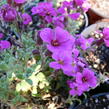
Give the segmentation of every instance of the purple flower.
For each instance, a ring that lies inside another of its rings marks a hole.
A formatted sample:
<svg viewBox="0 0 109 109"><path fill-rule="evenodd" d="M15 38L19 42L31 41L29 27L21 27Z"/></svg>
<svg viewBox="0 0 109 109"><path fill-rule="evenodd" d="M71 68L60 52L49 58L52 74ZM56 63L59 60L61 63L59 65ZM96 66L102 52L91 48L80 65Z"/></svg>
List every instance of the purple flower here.
<svg viewBox="0 0 109 109"><path fill-rule="evenodd" d="M66 76L71 76L76 77L77 73L77 72L81 72L81 70L83 70L86 65L87 64L80 59L81 58L74 57L72 63L72 67L73 68L64 70L64 74L68 75Z"/></svg>
<svg viewBox="0 0 109 109"><path fill-rule="evenodd" d="M51 8L52 6L53 8L53 4L50 2L41 2L37 4L39 5L37 6L43 6L41 7L45 6L46 8L49 7Z"/></svg>
<svg viewBox="0 0 109 109"><path fill-rule="evenodd" d="M64 14L65 12L65 11L64 7L61 7L57 9L57 13L60 14Z"/></svg>
<svg viewBox="0 0 109 109"><path fill-rule="evenodd" d="M70 52L57 52L53 54L52 57L55 61L50 63L49 65L51 68L58 69L66 70L67 69L71 69L72 68L71 63L72 65L72 57Z"/></svg>
<svg viewBox="0 0 109 109"><path fill-rule="evenodd" d="M33 15L38 14L41 16L45 16L45 13L46 15L50 8L51 11L52 5L53 4L46 2L42 2L44 3L40 3L36 6L34 6L31 10Z"/></svg>
<svg viewBox="0 0 109 109"><path fill-rule="evenodd" d="M78 6L85 12L87 12L90 7L90 5L87 0L74 0L77 6Z"/></svg>
<svg viewBox="0 0 109 109"><path fill-rule="evenodd" d="M82 4L87 0L74 0L76 4L76 5L80 6L84 5Z"/></svg>
<svg viewBox="0 0 109 109"><path fill-rule="evenodd" d="M107 40L109 39L109 28L105 28L104 27L103 32L104 37L103 38Z"/></svg>
<svg viewBox="0 0 109 109"><path fill-rule="evenodd" d="M104 42L107 47L109 47L109 40L105 39L104 38Z"/></svg>
<svg viewBox="0 0 109 109"><path fill-rule="evenodd" d="M103 39L106 46L109 47L109 28L104 28L103 31L103 35L104 35Z"/></svg>
<svg viewBox="0 0 109 109"><path fill-rule="evenodd" d="M87 12L91 6L89 2L88 4L87 0L86 2L84 2L81 8L82 8L84 12Z"/></svg>
<svg viewBox="0 0 109 109"><path fill-rule="evenodd" d="M87 91L91 86L91 88L96 86L97 82L97 79L95 75L94 76L94 72L86 68L85 68L82 73L80 73L78 72L76 76L76 81L79 85L80 84L84 87L84 91Z"/></svg>
<svg viewBox="0 0 109 109"><path fill-rule="evenodd" d="M74 63L74 67L73 65L70 69L65 69L63 73L68 76L75 77L76 77L77 72L80 70L78 66Z"/></svg>
<svg viewBox="0 0 109 109"><path fill-rule="evenodd" d="M80 13L71 13L73 14L69 14L69 17L74 20L76 20L80 17Z"/></svg>
<svg viewBox="0 0 109 109"><path fill-rule="evenodd" d="M26 2L26 0L15 0L13 1L17 4L22 4Z"/></svg>
<svg viewBox="0 0 109 109"><path fill-rule="evenodd" d="M38 15L43 16L47 13L45 12L48 12L49 9L53 8L53 7L52 3L46 2L41 2L43 3L38 3L38 5L31 8L33 9L31 9L33 15L36 14L40 14Z"/></svg>
<svg viewBox="0 0 109 109"><path fill-rule="evenodd" d="M81 36L76 40L76 44L79 46L84 50L85 50L91 47L92 42L93 44L94 38L89 38L87 39L83 37L85 36Z"/></svg>
<svg viewBox="0 0 109 109"><path fill-rule="evenodd" d="M59 27L57 27L54 29L46 28L41 31L40 36L43 41L47 43L47 47L49 51L50 50L51 52L64 51L62 50L66 51L65 50L71 51L73 47L75 40L67 31Z"/></svg>
<svg viewBox="0 0 109 109"><path fill-rule="evenodd" d="M0 50L2 50L10 48L11 45L9 41L3 40L1 41L0 42Z"/></svg>
<svg viewBox="0 0 109 109"><path fill-rule="evenodd" d="M62 4L60 8L58 9L58 13L63 14L65 14L65 17L67 13L68 14L72 11L70 10L74 10L73 1L69 1L68 3L68 1L64 1L63 3L62 1Z"/></svg>
<svg viewBox="0 0 109 109"><path fill-rule="evenodd" d="M30 15L26 13L23 13L22 16L23 20L23 24L26 25L27 25L32 22L32 19Z"/></svg>
<svg viewBox="0 0 109 109"><path fill-rule="evenodd" d="M64 0L63 5L64 8L73 9L73 2L72 1L68 2L69 1L65 1Z"/></svg>
<svg viewBox="0 0 109 109"><path fill-rule="evenodd" d="M68 76L74 76L74 78L79 70L80 70L77 64L77 59L73 58L72 64L71 62L72 67L69 69L64 70L64 74Z"/></svg>
<svg viewBox="0 0 109 109"><path fill-rule="evenodd" d="M71 94L69 95L75 96L76 95L81 96L83 92L83 88L84 90L83 86L74 82L71 83L70 81L69 85L71 89L69 93Z"/></svg>
<svg viewBox="0 0 109 109"><path fill-rule="evenodd" d="M43 12L43 9L41 7L35 6L36 7L32 7L31 11L33 15L38 14Z"/></svg>
<svg viewBox="0 0 109 109"><path fill-rule="evenodd" d="M0 9L0 13L3 19L8 22L12 21L16 19L17 14L16 10L12 7L10 5L6 4L7 5L2 5L4 6Z"/></svg>
<svg viewBox="0 0 109 109"><path fill-rule="evenodd" d="M65 27L64 23L65 17L63 16L58 16L53 18L53 23L55 27L60 26L58 27L64 28Z"/></svg>
<svg viewBox="0 0 109 109"><path fill-rule="evenodd" d="M49 23L53 22L52 21L53 16L56 16L57 14L55 9L54 9L52 4L48 2L42 2L44 3L39 3L38 6L33 7L31 10L33 15L37 14L43 18L43 19Z"/></svg>
<svg viewBox="0 0 109 109"><path fill-rule="evenodd" d="M80 53L79 50L74 47L72 51L74 59L75 58L77 58L78 57Z"/></svg>
<svg viewBox="0 0 109 109"><path fill-rule="evenodd" d="M4 34L3 36L3 33L0 33L0 39L3 38Z"/></svg>
<svg viewBox="0 0 109 109"><path fill-rule="evenodd" d="M83 68L88 67L88 65L84 58L80 57L77 58L77 63L81 70L82 69L83 71Z"/></svg>

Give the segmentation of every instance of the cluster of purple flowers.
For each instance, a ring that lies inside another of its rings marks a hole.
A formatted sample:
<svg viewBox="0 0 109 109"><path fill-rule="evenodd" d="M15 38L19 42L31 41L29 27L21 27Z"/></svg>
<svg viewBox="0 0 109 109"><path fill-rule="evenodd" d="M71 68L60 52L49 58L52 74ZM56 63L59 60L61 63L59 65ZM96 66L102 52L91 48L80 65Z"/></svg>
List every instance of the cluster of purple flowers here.
<svg viewBox="0 0 109 109"><path fill-rule="evenodd" d="M97 79L95 75L94 76L94 72L86 68L84 68L82 72L77 72L77 73L74 80L70 81L72 80L68 81L68 82L70 89L71 87L70 94L73 95L79 95L80 97L81 93L82 95L84 91L89 91L90 88L94 88L95 87L97 83Z"/></svg>
<svg viewBox="0 0 109 109"><path fill-rule="evenodd" d="M70 92L71 95L81 95L84 91L88 91L91 88L95 87L97 83L97 79L93 71L88 68L88 64L85 61L80 55L80 50L84 50L88 49L91 45L93 41L93 39L92 38L86 39L83 36L79 35L76 37L74 37L71 35L65 30L60 27L57 27L53 29L49 28L46 28L41 31L40 35L41 39L45 42L46 45L48 50L52 52L52 58L55 60L52 62L50 62L49 66L52 68L56 69L54 70L59 70L59 69L63 70L63 73L73 78L72 80L68 81L68 84L71 89Z"/></svg>
<svg viewBox="0 0 109 109"><path fill-rule="evenodd" d="M53 7L52 3L45 2L43 3L39 3L38 6L33 7L31 10L33 15L38 14L40 16L41 16L42 19L46 19L44 20L48 23L51 23L52 21L53 16L56 16L56 11Z"/></svg>
<svg viewBox="0 0 109 109"><path fill-rule="evenodd" d="M4 35L3 33L0 33L0 51L3 50L7 49L11 47L11 45L9 41L3 40L1 39L5 36Z"/></svg>
<svg viewBox="0 0 109 109"><path fill-rule="evenodd" d="M17 23L18 19L22 24L23 25L27 25L31 23L32 22L32 18L28 13L24 13L20 12L20 8L16 6L20 6L26 2L26 0L7 0L7 4L2 5L0 8L0 21L3 22L3 20L5 24L5 22L8 23L8 21L10 25L10 23L14 23L15 20ZM0 50L4 50L5 49L10 48L11 45L9 41L3 40L2 41L3 37L3 33L0 33ZM19 20L20 19L22 20Z"/></svg>
<svg viewBox="0 0 109 109"><path fill-rule="evenodd" d="M14 2L15 3L19 5L26 3L25 2L27 1L25 0L14 0L15 1L13 2L13 0L9 0L7 2L8 4L3 5L0 9L0 19L5 21L6 22L12 22L16 20L17 20L17 18L21 17L22 21L22 24L27 25L31 23L32 21L32 17L27 13L22 13L17 10L16 6L13 5Z"/></svg>
<svg viewBox="0 0 109 109"><path fill-rule="evenodd" d="M15 8L14 8L8 4L4 5L3 5L0 10L0 15L1 19L2 19L7 22L10 22L15 20L17 16L17 12Z"/></svg>
<svg viewBox="0 0 109 109"><path fill-rule="evenodd" d="M87 12L90 7L90 4L86 1L88 0L74 0L77 6L78 6L85 12Z"/></svg>
<svg viewBox="0 0 109 109"><path fill-rule="evenodd" d="M59 26L63 28L65 27L65 22L67 18L72 18L70 19L76 20L80 17L81 13L86 12L89 8L89 5L87 1L85 0L72 0L69 2L67 1L61 2L59 7L58 8L54 8L52 3L48 2L39 3L38 5L33 7L31 10L33 15L39 15L43 22L44 21L46 22L44 23L49 23L53 24L54 27ZM78 8L80 9L78 13ZM82 9L82 12L81 11Z"/></svg>

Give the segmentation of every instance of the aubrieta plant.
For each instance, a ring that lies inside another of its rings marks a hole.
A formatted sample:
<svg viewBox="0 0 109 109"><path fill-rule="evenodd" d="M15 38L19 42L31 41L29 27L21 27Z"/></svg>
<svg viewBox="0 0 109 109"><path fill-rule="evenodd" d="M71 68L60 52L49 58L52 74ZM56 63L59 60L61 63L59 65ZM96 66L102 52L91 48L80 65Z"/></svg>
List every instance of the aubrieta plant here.
<svg viewBox="0 0 109 109"><path fill-rule="evenodd" d="M60 72L68 77L66 83L70 89L69 94L72 96L80 96L84 93L96 87L98 83L99 78L95 74L94 70L90 68L84 56L84 52L89 51L96 40L92 37L86 38L80 34L75 34L80 26L81 25L77 26L79 21L83 20L85 24L85 18L83 17L85 12L87 12L90 6L86 0L73 0L60 2L58 6L52 2L41 2L35 3L37 2L31 0L29 6L27 0L7 0L7 3L2 5L0 8L0 54L1 52L0 59L0 73L5 73L5 77L3 74L0 78L0 83L5 84L9 87L6 89L12 90L9 92L3 92L7 87L0 87L0 91L4 94L9 93L6 99L11 99L11 101L15 103L18 102L26 102L26 98L19 99L23 95L28 94L27 95L31 93L32 96L41 97L46 93L50 92L51 87L50 87L52 79L50 79L51 72ZM109 33L109 29L105 28L103 31L104 37L102 38L107 47L109 45L108 41ZM12 98L17 94L18 98ZM5 95L0 98L4 100ZM15 90L14 92L12 89L12 85ZM13 86L13 81L15 83Z"/></svg>
<svg viewBox="0 0 109 109"><path fill-rule="evenodd" d="M70 94L74 96L75 95L80 95L85 91L89 91L90 88L92 88L96 87L97 81L97 80L96 76L95 76L93 71L89 68L88 64L86 63L84 58L83 58L81 54L81 50L87 50L91 45L93 41L93 38L86 39L82 36L77 36L75 37L71 35L65 30L59 27L57 27L54 29L46 28L41 31L40 35L41 39L45 42L45 46L46 45L48 50L52 52L52 58L55 60L52 62L50 62L49 66L52 68L56 69L54 70L62 69L64 74L65 74L72 77L72 81L71 79L69 83L68 81L68 85L70 86L71 90L70 89ZM84 88L81 88L82 87Z"/></svg>

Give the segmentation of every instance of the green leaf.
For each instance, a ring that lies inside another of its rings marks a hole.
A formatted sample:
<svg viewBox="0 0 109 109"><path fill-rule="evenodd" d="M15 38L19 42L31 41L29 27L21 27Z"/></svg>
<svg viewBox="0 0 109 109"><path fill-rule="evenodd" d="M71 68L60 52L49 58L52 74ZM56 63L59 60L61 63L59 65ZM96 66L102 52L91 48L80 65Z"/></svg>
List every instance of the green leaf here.
<svg viewBox="0 0 109 109"><path fill-rule="evenodd" d="M19 75L17 72L16 77L20 79L24 79L23 75L19 73Z"/></svg>
<svg viewBox="0 0 109 109"><path fill-rule="evenodd" d="M8 71L8 65L4 63L0 63L0 70L7 71Z"/></svg>
<svg viewBox="0 0 109 109"><path fill-rule="evenodd" d="M33 83L31 79L26 79L25 81L31 85L33 85Z"/></svg>
<svg viewBox="0 0 109 109"><path fill-rule="evenodd" d="M12 99L12 103L15 104L21 102L19 103L25 102L29 101L28 100L22 96L18 94L19 95L14 96L16 97Z"/></svg>
<svg viewBox="0 0 109 109"><path fill-rule="evenodd" d="M24 80L22 81L21 82L17 84L16 89L17 92L24 91L22 92L26 92L30 90L31 89L31 85L27 83L29 82L27 82Z"/></svg>
<svg viewBox="0 0 109 109"><path fill-rule="evenodd" d="M32 90L32 95L36 95L38 92L36 87L33 87Z"/></svg>

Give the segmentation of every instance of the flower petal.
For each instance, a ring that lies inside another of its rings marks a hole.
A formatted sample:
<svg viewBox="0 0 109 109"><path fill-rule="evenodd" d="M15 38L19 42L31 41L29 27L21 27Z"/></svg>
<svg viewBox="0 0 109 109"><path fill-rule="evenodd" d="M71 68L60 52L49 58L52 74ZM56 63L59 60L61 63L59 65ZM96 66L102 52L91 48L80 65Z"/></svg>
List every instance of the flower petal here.
<svg viewBox="0 0 109 109"><path fill-rule="evenodd" d="M56 69L60 69L60 65L56 62L51 62L49 65L50 67Z"/></svg>
<svg viewBox="0 0 109 109"><path fill-rule="evenodd" d="M50 43L51 43L51 42L53 35L53 30L49 28L46 28L42 30L40 34L41 39L45 42Z"/></svg>

